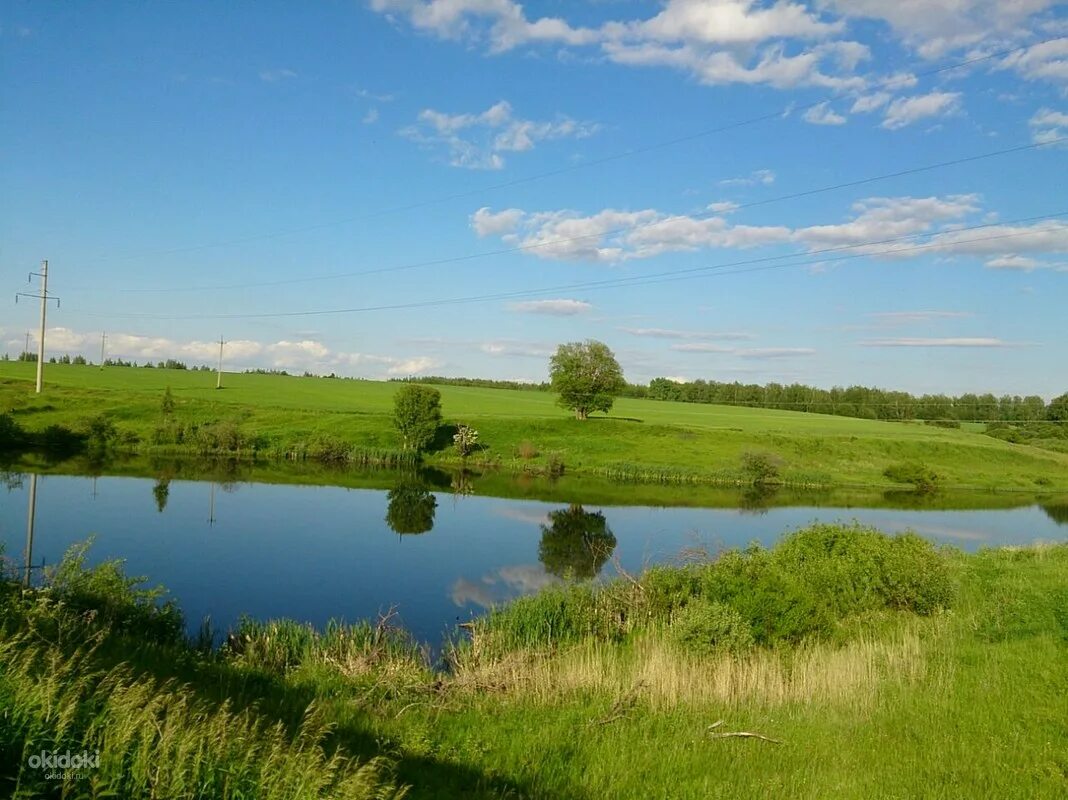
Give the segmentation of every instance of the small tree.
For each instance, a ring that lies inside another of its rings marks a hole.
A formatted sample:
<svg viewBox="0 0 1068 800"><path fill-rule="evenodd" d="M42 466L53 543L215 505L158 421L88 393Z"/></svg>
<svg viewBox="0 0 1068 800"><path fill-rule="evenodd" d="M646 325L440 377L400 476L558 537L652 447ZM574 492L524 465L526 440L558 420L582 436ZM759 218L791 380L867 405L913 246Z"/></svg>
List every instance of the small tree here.
<svg viewBox="0 0 1068 800"><path fill-rule="evenodd" d="M592 411L609 411L615 398L625 386L622 370L612 351L603 343L593 340L560 345L550 361L551 389L559 394L558 405L574 411L577 419L585 420Z"/></svg>
<svg viewBox="0 0 1068 800"><path fill-rule="evenodd" d="M1046 419L1052 421L1068 421L1068 393L1055 398L1051 401L1046 411Z"/></svg>
<svg viewBox="0 0 1068 800"><path fill-rule="evenodd" d="M462 458L467 458L475 449L478 445L478 440L479 436L478 431L466 425L460 424L457 428L456 432L453 437L454 447L458 455Z"/></svg>
<svg viewBox="0 0 1068 800"><path fill-rule="evenodd" d="M166 417L173 415L175 408L175 401L170 386L167 386L161 401L161 412Z"/></svg>
<svg viewBox="0 0 1068 800"><path fill-rule="evenodd" d="M394 397L394 423L402 435L405 448L418 451L426 449L434 440L442 419L439 390L429 387L410 383L401 388Z"/></svg>

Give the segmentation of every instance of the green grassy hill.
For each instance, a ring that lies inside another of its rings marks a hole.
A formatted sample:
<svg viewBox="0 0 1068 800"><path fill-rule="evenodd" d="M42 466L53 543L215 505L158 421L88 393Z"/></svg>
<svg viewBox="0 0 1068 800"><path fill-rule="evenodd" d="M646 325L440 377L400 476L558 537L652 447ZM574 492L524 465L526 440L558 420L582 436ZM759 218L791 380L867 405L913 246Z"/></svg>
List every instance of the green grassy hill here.
<svg viewBox="0 0 1068 800"><path fill-rule="evenodd" d="M543 468L550 453L561 458L569 472L595 473L622 479L657 481L745 481L740 465L744 452L765 452L780 460L783 479L792 484L890 484L881 473L892 462L919 461L938 471L946 485L1028 490L1068 487L1068 455L1002 442L974 431L944 429L920 424L873 421L788 411L627 399L618 400L610 415L579 422L555 404L555 396L546 392L441 386L445 420L475 426L486 448L477 460L527 470ZM250 374L225 374L223 390L216 390L214 373L173 370L47 365L45 393L33 395L33 364L6 362L0 364L0 411L11 411L21 426L34 431L55 423L76 429L97 413L106 415L123 432L140 440L134 447L145 451L160 420L160 399L169 386L178 405L174 416L187 424L233 423L247 436L257 438L259 451L280 456L324 439L341 440L353 447L395 449L401 444L391 422L392 397L399 387L395 383ZM426 458L431 464L457 461L446 444Z"/></svg>

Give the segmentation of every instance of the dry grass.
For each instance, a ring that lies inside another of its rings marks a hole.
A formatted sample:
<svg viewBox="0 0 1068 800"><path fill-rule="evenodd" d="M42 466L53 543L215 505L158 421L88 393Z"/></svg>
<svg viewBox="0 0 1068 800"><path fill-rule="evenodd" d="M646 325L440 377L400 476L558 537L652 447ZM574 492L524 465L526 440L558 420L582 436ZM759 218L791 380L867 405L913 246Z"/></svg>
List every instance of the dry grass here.
<svg viewBox="0 0 1068 800"><path fill-rule="evenodd" d="M590 640L551 655L523 651L486 664L461 665L454 678L456 688L480 692L488 690L511 693L544 705L565 702L577 694L598 693L619 697L634 693L652 710L665 710L683 706L727 705L771 707L791 703L826 703L862 705L874 699L880 688L889 682L910 683L926 675L927 665L918 629L910 628L877 638L863 637L844 645L812 644L790 652L758 650L742 655L723 655L710 658L681 652L654 634L640 638L627 648Z"/></svg>

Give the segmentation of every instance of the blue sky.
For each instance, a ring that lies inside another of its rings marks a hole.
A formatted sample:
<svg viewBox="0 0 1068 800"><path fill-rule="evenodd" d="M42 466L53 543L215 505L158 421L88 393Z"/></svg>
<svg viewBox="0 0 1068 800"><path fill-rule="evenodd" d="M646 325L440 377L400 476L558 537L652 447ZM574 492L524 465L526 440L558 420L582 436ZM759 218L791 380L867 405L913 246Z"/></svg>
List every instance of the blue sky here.
<svg viewBox="0 0 1068 800"><path fill-rule="evenodd" d="M49 353L97 353L105 329L113 356L210 362L218 336L226 337L229 369L264 366L372 377L431 373L542 380L555 344L590 337L609 343L632 381L662 376L755 382L800 381L825 386L861 383L920 391L1060 394L1068 332L1068 215L1068 156L1068 12L1048 0L822 0L806 3L737 0L520 4L511 0L382 0L320 3L48 4L10 2L0 5L0 271L9 294L26 289L26 274L47 257L61 308L49 312ZM36 306L11 298L0 318L0 341L13 354L36 327ZM978 160L882 179L891 173L996 152Z"/></svg>

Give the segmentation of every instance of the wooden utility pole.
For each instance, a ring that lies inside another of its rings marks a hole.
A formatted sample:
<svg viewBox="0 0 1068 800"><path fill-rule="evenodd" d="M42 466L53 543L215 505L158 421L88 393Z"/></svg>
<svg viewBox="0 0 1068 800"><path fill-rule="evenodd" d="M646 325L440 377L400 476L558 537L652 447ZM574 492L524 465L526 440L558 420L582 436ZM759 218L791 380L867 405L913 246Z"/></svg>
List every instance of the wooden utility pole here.
<svg viewBox="0 0 1068 800"><path fill-rule="evenodd" d="M106 332L102 332L101 346L100 363L100 369L103 370L104 366L106 348L106 344L107 336Z"/></svg>

